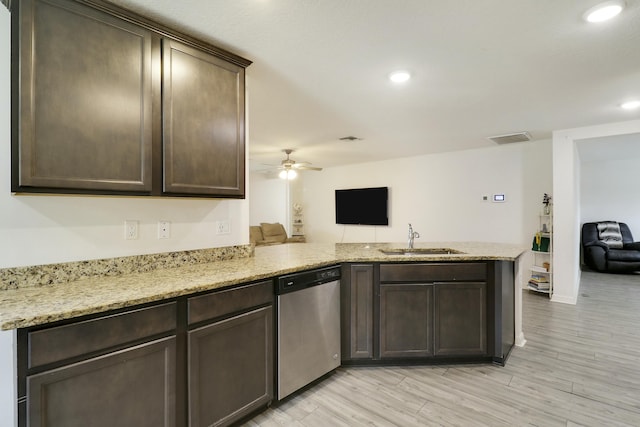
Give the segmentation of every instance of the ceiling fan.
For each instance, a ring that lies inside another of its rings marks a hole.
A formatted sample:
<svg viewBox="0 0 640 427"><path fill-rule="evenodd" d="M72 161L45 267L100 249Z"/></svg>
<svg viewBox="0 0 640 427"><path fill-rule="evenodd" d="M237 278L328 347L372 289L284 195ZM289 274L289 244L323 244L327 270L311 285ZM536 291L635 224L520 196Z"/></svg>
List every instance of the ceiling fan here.
<svg viewBox="0 0 640 427"><path fill-rule="evenodd" d="M282 171L279 173L279 177L283 179L294 179L297 175L297 170L304 170L321 171L323 168L311 166L311 163L307 162L297 162L290 158L290 154L295 150L289 149L284 149L283 152L286 153L286 159L282 160L281 165L277 168Z"/></svg>

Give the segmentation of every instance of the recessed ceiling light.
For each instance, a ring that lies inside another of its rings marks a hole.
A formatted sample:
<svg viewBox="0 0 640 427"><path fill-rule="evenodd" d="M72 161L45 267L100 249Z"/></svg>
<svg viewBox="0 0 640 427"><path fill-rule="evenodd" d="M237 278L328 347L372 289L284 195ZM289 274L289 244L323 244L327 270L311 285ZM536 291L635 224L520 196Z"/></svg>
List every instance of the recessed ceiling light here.
<svg viewBox="0 0 640 427"><path fill-rule="evenodd" d="M621 103L621 108L625 109L626 110L633 110L639 108L640 108L640 100L635 100L633 101L629 101L622 104Z"/></svg>
<svg viewBox="0 0 640 427"><path fill-rule="evenodd" d="M403 83L409 80L411 77L410 73L406 71L393 71L389 76L389 78L392 82L397 83Z"/></svg>
<svg viewBox="0 0 640 427"><path fill-rule="evenodd" d="M597 5L591 8L585 12L583 16L586 21L593 23L602 22L610 19L616 16L624 9L625 3L623 0L611 0Z"/></svg>

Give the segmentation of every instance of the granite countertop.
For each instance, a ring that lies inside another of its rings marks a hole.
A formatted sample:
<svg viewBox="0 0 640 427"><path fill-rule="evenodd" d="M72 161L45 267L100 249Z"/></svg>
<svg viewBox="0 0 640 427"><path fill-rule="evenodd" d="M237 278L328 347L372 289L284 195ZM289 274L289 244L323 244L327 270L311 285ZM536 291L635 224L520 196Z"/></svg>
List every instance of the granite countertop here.
<svg viewBox="0 0 640 427"><path fill-rule="evenodd" d="M523 246L507 244L462 242L441 242L428 244L416 244L416 248L451 248L464 252L463 254L432 255L385 255L380 249L405 247L403 243L361 243L329 244L295 243L261 247L257 247L253 256L167 268L160 268L150 271L109 276L95 276L51 285L20 287L16 289L0 290L0 329L7 330L39 325L80 316L172 298L314 268L345 262L385 262L448 261L515 260L527 249Z"/></svg>

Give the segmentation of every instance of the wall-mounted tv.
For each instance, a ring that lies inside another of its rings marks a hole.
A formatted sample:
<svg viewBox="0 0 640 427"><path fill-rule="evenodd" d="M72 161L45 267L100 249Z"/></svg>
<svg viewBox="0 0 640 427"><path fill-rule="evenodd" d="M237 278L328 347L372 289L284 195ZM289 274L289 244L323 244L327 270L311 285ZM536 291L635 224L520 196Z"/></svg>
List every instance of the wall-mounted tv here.
<svg viewBox="0 0 640 427"><path fill-rule="evenodd" d="M336 224L380 225L388 225L388 187L377 187L375 188L369 188L347 189L335 190L335 198Z"/></svg>

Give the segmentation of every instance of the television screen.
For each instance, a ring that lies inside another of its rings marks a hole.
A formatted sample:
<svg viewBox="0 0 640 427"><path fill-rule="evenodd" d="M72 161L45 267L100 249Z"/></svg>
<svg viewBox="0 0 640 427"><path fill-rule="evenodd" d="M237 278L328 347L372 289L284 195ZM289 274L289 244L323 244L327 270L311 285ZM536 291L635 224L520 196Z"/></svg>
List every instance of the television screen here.
<svg viewBox="0 0 640 427"><path fill-rule="evenodd" d="M375 188L345 189L341 190L335 190L336 224L381 225L388 225L388 187L377 187Z"/></svg>

